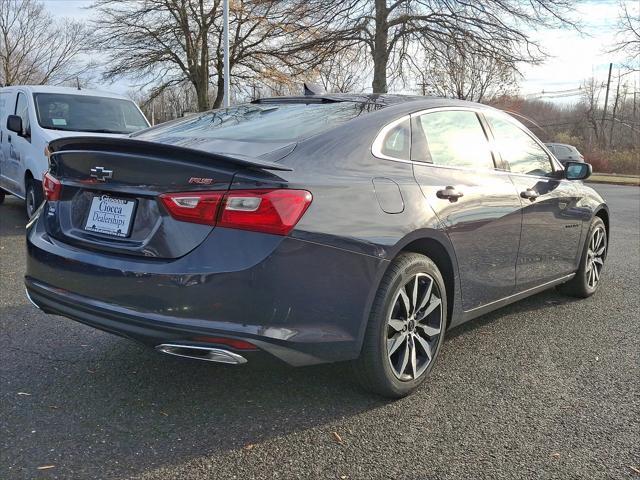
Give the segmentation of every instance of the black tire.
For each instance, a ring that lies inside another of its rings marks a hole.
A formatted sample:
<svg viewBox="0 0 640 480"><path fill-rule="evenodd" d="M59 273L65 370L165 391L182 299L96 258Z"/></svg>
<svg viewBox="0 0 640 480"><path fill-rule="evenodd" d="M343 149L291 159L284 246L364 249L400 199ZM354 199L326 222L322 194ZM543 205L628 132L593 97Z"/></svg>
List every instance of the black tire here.
<svg viewBox="0 0 640 480"><path fill-rule="evenodd" d="M41 182L38 181L30 177L25 180L25 206L27 218L30 219L42 203L44 199Z"/></svg>
<svg viewBox="0 0 640 480"><path fill-rule="evenodd" d="M386 397L399 398L406 396L418 387L427 377L432 369L443 341L446 324L447 300L444 281L440 272L434 262L426 256L414 253L402 253L392 262L382 280L374 302L365 334L360 357L352 363L355 377L365 389ZM407 373L403 369L405 355L410 358ZM407 300L409 304L403 301L401 290L412 295ZM402 330L397 328L399 319L404 316ZM437 306L422 319L417 320L431 309L433 305ZM424 345L425 340L431 354L430 358ZM413 288L417 286L416 295L412 294ZM408 304L412 308L403 308Z"/></svg>
<svg viewBox="0 0 640 480"><path fill-rule="evenodd" d="M600 277L607 254L608 246L608 240L606 227L602 219L598 217L594 217L590 225L581 256L579 269L571 280L559 286L558 289L561 293L578 298L587 298L595 293L600 283ZM593 255L600 250L598 248L595 253L591 250L596 232L601 232L602 238L601 254L595 256ZM593 273L597 274L595 284L593 282ZM597 257L601 263L595 264ZM595 267L596 271L592 272Z"/></svg>
<svg viewBox="0 0 640 480"><path fill-rule="evenodd" d="M0 204L2 204L3 203L5 199L6 193L4 190L0 189Z"/></svg>

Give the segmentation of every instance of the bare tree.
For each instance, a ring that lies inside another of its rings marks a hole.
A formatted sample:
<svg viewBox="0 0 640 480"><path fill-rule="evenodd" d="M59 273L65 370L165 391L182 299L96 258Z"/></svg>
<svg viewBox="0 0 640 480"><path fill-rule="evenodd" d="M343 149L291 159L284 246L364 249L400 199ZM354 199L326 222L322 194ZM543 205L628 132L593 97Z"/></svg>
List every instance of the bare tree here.
<svg viewBox="0 0 640 480"><path fill-rule="evenodd" d="M627 4L629 3L621 0L619 6L620 11L619 14L615 38L616 42L610 52L622 52L626 57L626 62L625 66L629 71L634 72L640 71L640 5L636 2L634 7Z"/></svg>
<svg viewBox="0 0 640 480"><path fill-rule="evenodd" d="M361 50L354 48L349 48L333 55L316 68L316 77L318 81L327 92L338 93L355 93L360 92L364 89L370 63Z"/></svg>
<svg viewBox="0 0 640 480"><path fill-rule="evenodd" d="M197 112L197 101L193 87L187 86L181 87L169 87L165 89L160 93L154 96L150 96L148 92L144 92L140 90L130 90L127 95L138 104L153 125L177 118L193 112Z"/></svg>
<svg viewBox="0 0 640 480"><path fill-rule="evenodd" d="M0 85L29 84L63 83L82 75L88 66L81 63L81 55L85 48L88 33L81 23L66 19L56 22L45 9L43 4L33 0L0 0Z"/></svg>
<svg viewBox="0 0 640 480"><path fill-rule="evenodd" d="M600 107L600 100L602 85L596 79L592 78L584 82L583 86L584 92L582 96L581 102L586 122L590 126L589 143L600 144L605 141L605 136L604 127L600 119L602 111Z"/></svg>
<svg viewBox="0 0 640 480"><path fill-rule="evenodd" d="M396 76L409 59L411 46L418 39L433 49L456 38L464 37L467 52L485 57L497 59L506 64L514 64L521 61L533 62L540 61L545 55L528 33L541 26L576 26L568 20L572 5L571 0L489 0L479 1L457 0L343 0L335 2L336 13L330 31L317 41L327 43L336 42L365 46L373 62L373 75L372 88L374 92L387 92L389 78ZM295 51L305 48L306 44L299 42L289 49Z"/></svg>
<svg viewBox="0 0 640 480"><path fill-rule="evenodd" d="M202 2L193 2L162 0L126 1L111 0L98 0L93 7L98 12L94 23L96 34L93 41L93 48L106 54L106 68L103 77L110 79L126 76L141 81L144 86L153 85L153 96L157 96L168 88L190 84L195 90L200 108L204 110L209 104L210 61L209 38L219 2L206 5Z"/></svg>
<svg viewBox="0 0 640 480"><path fill-rule="evenodd" d="M414 72L419 80L418 86L423 94L435 94L440 96L480 102L490 101L497 96L510 95L514 94L517 87L517 78L519 74L514 65L499 58L482 55L467 51L467 44L464 37L444 44L433 50L429 45L420 52L421 62L415 62L415 57L411 57Z"/></svg>
<svg viewBox="0 0 640 480"><path fill-rule="evenodd" d="M199 110L221 106L224 82L229 80L223 78L222 29L222 9L220 0L97 0L94 5L98 14L94 23L97 33L93 46L107 55L105 78L111 79L122 76L134 77L143 86L153 85L152 94L158 94L167 88L189 84L196 92ZM321 2L261 0L235 0L230 3L230 66L231 76L246 83L264 81L288 75L296 75L318 64L331 53L327 50L312 46L311 40L321 34L318 26L330 17ZM308 48L284 54L282 46L292 37L309 44ZM215 95L210 95L210 85L215 85Z"/></svg>

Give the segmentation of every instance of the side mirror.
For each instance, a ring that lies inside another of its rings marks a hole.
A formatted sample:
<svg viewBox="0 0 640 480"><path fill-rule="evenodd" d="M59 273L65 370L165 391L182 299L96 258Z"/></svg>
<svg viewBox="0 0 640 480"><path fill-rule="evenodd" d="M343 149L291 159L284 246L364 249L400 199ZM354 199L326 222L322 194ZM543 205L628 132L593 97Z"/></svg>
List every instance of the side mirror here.
<svg viewBox="0 0 640 480"><path fill-rule="evenodd" d="M586 179L591 176L592 171L592 167L590 163L576 162L572 162L570 161L565 163L565 178L569 180L582 180Z"/></svg>
<svg viewBox="0 0 640 480"><path fill-rule="evenodd" d="M23 135L22 117L15 115L9 115L7 118L7 129L21 136Z"/></svg>

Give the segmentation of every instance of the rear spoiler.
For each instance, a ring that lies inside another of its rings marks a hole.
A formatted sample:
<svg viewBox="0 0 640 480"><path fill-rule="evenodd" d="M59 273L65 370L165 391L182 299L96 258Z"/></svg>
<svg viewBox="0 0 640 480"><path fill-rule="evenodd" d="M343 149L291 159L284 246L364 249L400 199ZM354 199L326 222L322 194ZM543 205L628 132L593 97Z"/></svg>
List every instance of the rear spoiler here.
<svg viewBox="0 0 640 480"><path fill-rule="evenodd" d="M208 164L212 162L229 163L245 168L280 171L294 171L289 167L282 164L248 156L233 154L218 153L168 144L124 138L85 136L87 137L67 137L51 141L48 146L51 155L61 152L80 151L90 151L134 154L165 157L170 156L177 158L183 157L187 162Z"/></svg>

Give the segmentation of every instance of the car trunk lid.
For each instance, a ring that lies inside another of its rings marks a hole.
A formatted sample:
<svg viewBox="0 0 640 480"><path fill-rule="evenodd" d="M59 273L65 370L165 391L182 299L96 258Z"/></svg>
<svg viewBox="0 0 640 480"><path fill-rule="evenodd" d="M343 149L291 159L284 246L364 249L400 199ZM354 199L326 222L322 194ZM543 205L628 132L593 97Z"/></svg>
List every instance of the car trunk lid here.
<svg viewBox="0 0 640 480"><path fill-rule="evenodd" d="M62 183L59 201L49 202L44 213L48 233L56 239L84 248L114 253L159 258L176 258L184 255L203 242L213 229L213 225L182 222L172 217L160 200L160 195L169 192L226 192L238 171L253 171L252 175L267 182L279 179L274 172L291 169L271 161L235 153L231 155L211 153L191 148L130 139L115 139L100 137L83 137L56 140L50 144L50 174ZM282 150L280 145L266 153Z"/></svg>

